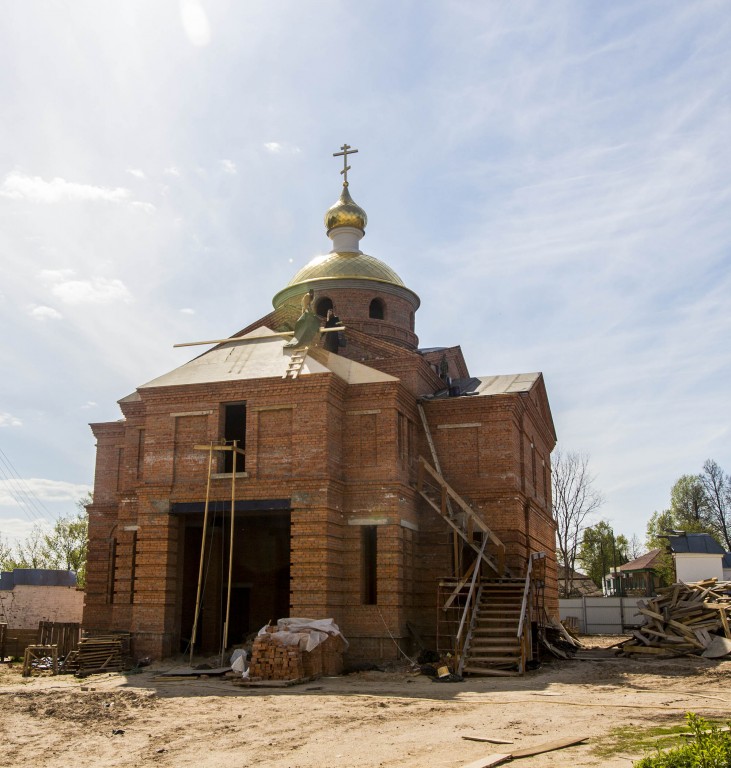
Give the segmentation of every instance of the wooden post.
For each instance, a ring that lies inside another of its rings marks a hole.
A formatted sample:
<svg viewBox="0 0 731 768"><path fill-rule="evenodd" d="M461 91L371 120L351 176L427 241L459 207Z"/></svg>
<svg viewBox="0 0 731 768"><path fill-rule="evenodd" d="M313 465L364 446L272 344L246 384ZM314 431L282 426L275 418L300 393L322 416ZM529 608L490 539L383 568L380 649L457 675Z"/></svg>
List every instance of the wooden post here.
<svg viewBox="0 0 731 768"><path fill-rule="evenodd" d="M237 448L238 440L233 440L231 506L229 561L227 593L226 614L224 628L222 650L222 658L228 643L228 638L232 582L232 572L234 548L235 508L236 471L237 467Z"/></svg>
<svg viewBox="0 0 731 768"><path fill-rule="evenodd" d="M208 516L211 478L211 474L213 451L213 444L211 443L209 447L209 459L204 516L201 544L201 550L199 566L196 601L192 634L190 644L190 660L191 666L193 657L200 612L200 608L205 552L205 546Z"/></svg>

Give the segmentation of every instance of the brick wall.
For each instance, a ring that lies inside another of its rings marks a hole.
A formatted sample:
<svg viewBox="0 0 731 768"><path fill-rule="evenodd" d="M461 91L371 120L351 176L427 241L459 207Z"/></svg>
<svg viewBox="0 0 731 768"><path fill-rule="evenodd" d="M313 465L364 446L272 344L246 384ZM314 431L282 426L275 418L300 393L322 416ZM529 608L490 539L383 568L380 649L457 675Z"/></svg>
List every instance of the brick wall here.
<svg viewBox="0 0 731 768"><path fill-rule="evenodd" d="M13 589L0 591L0 603L10 630L21 629L37 629L40 621L77 623L81 622L84 599L84 592L75 587L51 586L15 585Z"/></svg>
<svg viewBox="0 0 731 768"><path fill-rule="evenodd" d="M349 658L394 658L398 653L389 634L406 644L408 620L429 636L435 626L437 581L453 572L450 529L417 495L413 487L418 456L431 457L418 415L415 397L443 386L424 357L404 349L395 355L393 344L354 332L349 354L372 355L367 363L399 377L398 381L348 386L332 374L307 375L293 381L265 379L146 389L120 403L127 421L92 425L98 443L94 501L90 508L90 541L84 628L132 630L138 655L164 656L178 651L184 643L196 589L202 515L172 515L174 505L204 502L209 454L192 447L222 438L222 404L246 402L246 469L236 477L237 498L251 503L285 499L289 506L288 610L291 616L335 619L351 644ZM549 552L548 579L555 579L554 525L550 515L550 455L554 438L543 390L529 393L428 401L424 405L446 478L475 508L506 544L509 567L522 576L530 551ZM209 541L217 552L206 589L213 602L224 587L221 565L227 565L226 533L220 520ZM375 527L375 605L365 596L364 529ZM215 509L225 510L230 501L232 475L213 472L209 500ZM220 635L219 616L208 612L199 643L215 645ZM252 587L249 610L259 620L266 612L267 589ZM239 578L241 590L265 571L264 563L251 563L255 575ZM552 583L546 592L552 607L556 587Z"/></svg>

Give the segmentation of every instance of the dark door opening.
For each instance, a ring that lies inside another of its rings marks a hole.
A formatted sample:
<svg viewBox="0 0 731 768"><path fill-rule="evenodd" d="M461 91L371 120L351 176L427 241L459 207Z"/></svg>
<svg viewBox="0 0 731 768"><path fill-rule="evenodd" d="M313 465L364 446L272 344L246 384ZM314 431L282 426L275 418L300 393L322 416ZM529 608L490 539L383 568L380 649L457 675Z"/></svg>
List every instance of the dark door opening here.
<svg viewBox="0 0 731 768"><path fill-rule="evenodd" d="M250 635L269 622L289 615L290 591L290 513L281 511L263 512L237 512L234 534L231 604L227 646L240 645ZM213 654L221 650L225 622L228 576L230 521L229 512L223 512L223 503L217 502L218 510L209 510L209 526L206 541L200 614L196 642L196 651ZM181 651L185 651L190 641L193 629L198 578L202 528L202 514L186 515L181 551L183 556L181 602L179 607Z"/></svg>

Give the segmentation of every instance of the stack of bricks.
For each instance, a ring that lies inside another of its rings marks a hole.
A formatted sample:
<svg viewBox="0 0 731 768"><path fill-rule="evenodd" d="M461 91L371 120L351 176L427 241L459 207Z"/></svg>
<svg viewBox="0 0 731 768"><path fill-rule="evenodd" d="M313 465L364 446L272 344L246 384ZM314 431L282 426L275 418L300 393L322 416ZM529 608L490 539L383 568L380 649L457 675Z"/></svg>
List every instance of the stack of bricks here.
<svg viewBox="0 0 731 768"><path fill-rule="evenodd" d="M303 659L303 653L298 644L292 645L286 645L276 636L277 626L268 626L265 633L260 635L254 640L249 671L250 679L279 680L291 680L305 677Z"/></svg>
<svg viewBox="0 0 731 768"><path fill-rule="evenodd" d="M340 636L329 637L309 652L302 648L306 643L305 639L294 645L285 645L277 634L278 630L276 626L270 626L254 640L249 671L250 679L277 680L290 680L320 676L324 674L329 676L341 674L343 669L343 656L344 642Z"/></svg>

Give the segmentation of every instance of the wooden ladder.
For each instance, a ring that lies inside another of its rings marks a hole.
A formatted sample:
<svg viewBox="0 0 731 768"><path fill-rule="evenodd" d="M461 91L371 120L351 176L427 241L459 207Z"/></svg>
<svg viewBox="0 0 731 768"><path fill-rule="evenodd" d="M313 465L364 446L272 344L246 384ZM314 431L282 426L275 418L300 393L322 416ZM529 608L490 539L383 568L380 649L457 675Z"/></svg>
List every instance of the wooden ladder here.
<svg viewBox="0 0 731 768"><path fill-rule="evenodd" d="M289 378L296 379L303 367L306 359L309 347L305 346L292 352L288 366L282 378L285 379Z"/></svg>

